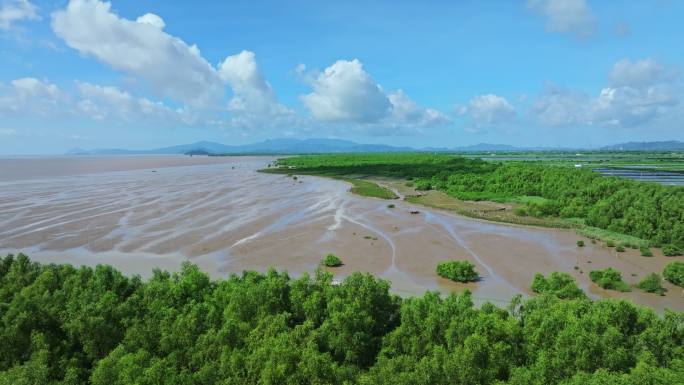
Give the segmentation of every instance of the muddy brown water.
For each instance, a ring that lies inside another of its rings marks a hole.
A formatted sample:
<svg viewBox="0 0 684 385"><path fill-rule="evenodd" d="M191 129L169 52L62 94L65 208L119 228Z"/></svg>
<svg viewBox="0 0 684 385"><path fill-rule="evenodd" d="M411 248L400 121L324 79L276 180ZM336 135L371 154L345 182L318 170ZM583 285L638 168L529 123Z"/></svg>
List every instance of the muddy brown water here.
<svg viewBox="0 0 684 385"><path fill-rule="evenodd" d="M331 270L338 280L355 271L370 272L391 281L393 290L402 295L420 294L430 289L445 293L470 289L478 302L490 301L504 307L514 294L532 295L528 288L536 272L566 271L576 277L581 287L594 297L620 297L661 310L667 308L684 311L683 290L667 283L667 296L644 293L636 289L629 293L608 292L593 285L587 277L590 270L611 266L621 271L626 282L635 283L649 272L661 272L665 264L676 259L660 256L642 258L636 249L620 253L585 240L586 248L575 246L580 237L572 231L518 226L480 221L394 200L395 208L386 207L391 202L348 194L349 185L340 181L303 175L296 181L285 176L255 172L275 158L253 157L120 156L0 159L0 254L23 251L38 261L93 265L106 262L126 272L149 276L153 267L177 271L182 261L191 260L215 278L249 269L264 271L271 266L295 276L314 271L323 256L331 252L340 256L346 265ZM469 284L457 284L435 276L436 263L446 259L466 259L475 263L483 280Z"/></svg>

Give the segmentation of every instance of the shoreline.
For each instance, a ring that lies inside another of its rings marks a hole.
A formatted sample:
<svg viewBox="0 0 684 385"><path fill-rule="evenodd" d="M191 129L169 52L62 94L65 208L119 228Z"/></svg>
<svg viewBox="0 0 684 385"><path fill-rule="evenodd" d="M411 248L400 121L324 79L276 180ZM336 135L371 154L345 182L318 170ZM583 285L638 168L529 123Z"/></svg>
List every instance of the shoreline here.
<svg viewBox="0 0 684 385"><path fill-rule="evenodd" d="M595 240L604 242L611 241L617 242L621 239L628 239L642 245L650 242L627 234L613 232L609 230L588 226L553 217L538 217L522 216L519 222L508 218L500 219L472 213L466 210L450 209L442 206L418 201L420 197L428 195L425 193L416 193L408 195L400 193L396 186L385 185L376 177L368 177L356 178L304 172L298 174L346 181L353 184L350 180L374 183L379 187L392 192L396 196L392 198L386 198L355 192L352 187L347 191L361 197L370 197L388 200L396 199L422 207L450 213L465 218L493 223L497 223L541 229L574 229L576 234L589 240ZM264 169L256 171L272 174L296 174L297 169L288 169L287 173L279 171L275 169ZM464 201L449 196L449 198L464 203L478 204L482 201ZM386 178L395 183L404 183L408 180L391 178ZM525 223L522 218L534 218L535 222ZM646 246L655 250L662 253L661 247ZM448 195L438 190L428 190L432 192ZM609 233L604 237L594 234Z"/></svg>
<svg viewBox="0 0 684 385"><path fill-rule="evenodd" d="M349 193L349 182L303 175L296 180L282 175L255 172L273 159L267 157L229 158L217 164L161 168L155 173L139 170L72 176L57 179L17 181L1 192L0 251L23 251L33 259L57 262L111 263L123 271L137 272L157 265L171 269L185 260L196 263L214 278L247 270L266 271L270 266L295 276L313 272L325 254L334 253L343 259L345 266L334 269L336 279L342 278L356 271L367 272L392 282L393 291L405 295L420 295L427 291L447 293L471 289L474 298L506 304L514 294L532 295L529 287L535 273L568 272L578 280L578 285L591 295L626 298L661 311L666 307L684 311L684 300L672 288L665 298L640 292L612 293L594 287L587 277L589 270L613 266L619 269L630 283L653 271L660 272L664 264L677 258L641 258L632 249L617 257L602 246L590 244L581 250L575 246L577 235L563 229L509 224L467 217L451 211L425 207L412 214L419 206L399 199L389 200L367 199ZM436 263L448 259L469 259L483 275L483 280L475 284L458 284L439 278L435 272ZM579 262L583 275L572 269Z"/></svg>

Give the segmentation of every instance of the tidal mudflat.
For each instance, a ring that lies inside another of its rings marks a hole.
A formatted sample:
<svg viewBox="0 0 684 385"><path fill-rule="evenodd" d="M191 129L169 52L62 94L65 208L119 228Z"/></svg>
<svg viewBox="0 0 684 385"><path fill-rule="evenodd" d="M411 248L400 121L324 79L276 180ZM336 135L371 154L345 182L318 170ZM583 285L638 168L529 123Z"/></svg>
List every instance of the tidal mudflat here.
<svg viewBox="0 0 684 385"><path fill-rule="evenodd" d="M658 254L651 258L640 257L637 249L620 253L585 240L586 248L576 247L577 236L574 231L506 225L475 220L397 200L390 201L353 196L345 182L310 176L294 178L256 172L275 158L265 157L135 157L85 157L0 160L0 253L24 251L37 261L94 265L103 262L130 273L148 274L153 266L176 271L183 260L191 260L216 278L247 269L264 271L270 267L289 271L293 275L314 271L323 255L331 252L340 256L345 264L330 271L340 278L354 271L368 271L392 281L393 290L401 294L419 294L427 290L453 291L470 288L479 301L489 300L503 306L515 293L530 294L529 286L536 272L564 271L574 275L582 287L594 296L620 296L661 310L665 308L684 310L682 290L667 283L668 293L663 297L635 290L626 294L599 289L589 281L588 271L612 266L621 271L626 282L634 283L650 272L661 272L664 265L673 260ZM447 259L467 259L475 263L482 277L480 282L462 285L439 278L435 273L437 262Z"/></svg>

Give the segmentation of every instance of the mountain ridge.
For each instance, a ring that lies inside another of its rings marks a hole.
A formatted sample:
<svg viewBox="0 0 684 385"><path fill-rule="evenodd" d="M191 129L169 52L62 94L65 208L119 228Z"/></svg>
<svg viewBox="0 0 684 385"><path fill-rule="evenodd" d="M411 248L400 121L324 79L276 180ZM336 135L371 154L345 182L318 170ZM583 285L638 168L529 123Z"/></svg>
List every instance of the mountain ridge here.
<svg viewBox="0 0 684 385"><path fill-rule="evenodd" d="M194 143L163 147L147 150L133 150L110 148L87 150L76 148L69 151L67 155L112 155L165 154L169 155L178 154L302 154L329 153L382 152L409 152L414 151L427 152L500 152L543 151L559 151L588 150L580 148L548 147L520 147L504 144L481 143L472 145L455 147L431 147L417 148L405 146L396 146L380 144L365 144L339 139L315 138L305 139L277 138L241 145L229 145L211 141L199 141ZM684 142L676 141L658 141L654 142L628 142L592 149L602 151L679 151L684 150Z"/></svg>
<svg viewBox="0 0 684 385"><path fill-rule="evenodd" d="M684 142L681 141L672 140L668 141L635 142L627 142L601 147L601 150L626 151L680 151L684 150Z"/></svg>

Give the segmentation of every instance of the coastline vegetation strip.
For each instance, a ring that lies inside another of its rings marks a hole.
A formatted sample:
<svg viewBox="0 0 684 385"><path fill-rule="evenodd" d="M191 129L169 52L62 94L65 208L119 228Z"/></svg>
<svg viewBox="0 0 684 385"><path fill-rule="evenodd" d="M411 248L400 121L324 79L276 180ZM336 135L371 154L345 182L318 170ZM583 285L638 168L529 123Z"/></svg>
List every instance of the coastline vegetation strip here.
<svg viewBox="0 0 684 385"><path fill-rule="evenodd" d="M156 270L149 280L126 276L110 266L76 267L66 264L38 264L21 255L0 258L0 384L217 384L477 384L486 385L673 384L684 383L684 313L667 311L663 316L625 300L591 300L581 293L568 274L535 277L534 290L542 294L527 299L517 296L505 308L486 303L477 308L469 291L444 297L435 292L403 299L390 293L390 284L369 274L355 273L334 284L331 274L321 271L295 279L272 269L263 274L249 271L213 281L195 265L186 262L178 274Z"/></svg>
<svg viewBox="0 0 684 385"><path fill-rule="evenodd" d="M374 182L357 178L339 175L329 174L325 173L309 172L305 170L297 170L281 168L268 168L266 169L258 170L261 172L279 174L291 174L296 171L298 174L305 175L325 177L341 180L351 184L352 186L350 190L353 193L362 196L384 199L397 199L398 197L393 191L381 186Z"/></svg>
<svg viewBox="0 0 684 385"><path fill-rule="evenodd" d="M373 182L359 179L337 177L336 179L342 180L352 184L353 186L350 190L351 192L361 196L372 197L383 199L394 199L399 198L392 191Z"/></svg>
<svg viewBox="0 0 684 385"><path fill-rule="evenodd" d="M456 200L458 199L449 196L454 201L437 198L430 194L411 196L404 197L407 202L425 206L454 212L460 215L472 218L512 224L553 228L572 228L577 227L573 224L559 219L516 215L509 211L502 211L490 209L484 209L480 206L467 205L467 201Z"/></svg>
<svg viewBox="0 0 684 385"><path fill-rule="evenodd" d="M276 166L282 169L325 176L342 177L386 177L406 180L417 191L437 190L462 201L487 201L511 204L520 218L477 211L460 211L464 215L505 222L557 227L576 227L590 237L643 246L684 249L684 187L669 186L603 176L589 169L526 161L493 162L446 154L408 153L375 154L335 154L302 156L279 159ZM422 198L408 198L421 204Z"/></svg>

